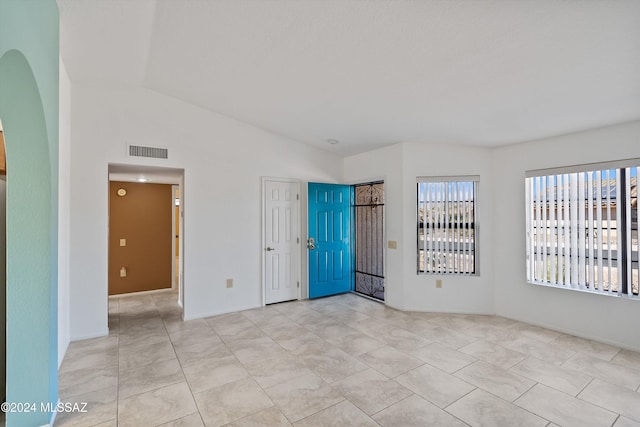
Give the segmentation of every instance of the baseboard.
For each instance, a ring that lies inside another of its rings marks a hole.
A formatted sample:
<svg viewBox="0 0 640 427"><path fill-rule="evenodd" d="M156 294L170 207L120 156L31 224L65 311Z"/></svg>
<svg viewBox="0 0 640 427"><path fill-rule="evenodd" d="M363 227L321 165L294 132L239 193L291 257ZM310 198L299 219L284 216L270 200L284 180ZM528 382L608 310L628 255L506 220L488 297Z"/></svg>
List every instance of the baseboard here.
<svg viewBox="0 0 640 427"><path fill-rule="evenodd" d="M536 322L521 318L507 316L496 314L498 316L524 323L531 325L540 327L565 334L594 341L637 352L640 352L640 347L636 347L627 343L623 343L603 337L583 333L560 327L553 325L546 324L542 322Z"/></svg>
<svg viewBox="0 0 640 427"><path fill-rule="evenodd" d="M226 314L234 313L238 312L262 307L262 305L252 305L243 307L235 308L228 310L222 310L204 313L200 313L195 315L187 316L183 315L183 321L194 320L204 318L221 315Z"/></svg>
<svg viewBox="0 0 640 427"><path fill-rule="evenodd" d="M110 335L109 334L108 328L106 331L93 334L83 335L79 336L71 337L70 342L80 341L88 339L97 338L106 336Z"/></svg>
<svg viewBox="0 0 640 427"><path fill-rule="evenodd" d="M114 295L109 295L108 299L116 299L142 295L149 294L164 293L175 292L176 288L171 287L171 288L156 289L152 290L143 291L127 293Z"/></svg>

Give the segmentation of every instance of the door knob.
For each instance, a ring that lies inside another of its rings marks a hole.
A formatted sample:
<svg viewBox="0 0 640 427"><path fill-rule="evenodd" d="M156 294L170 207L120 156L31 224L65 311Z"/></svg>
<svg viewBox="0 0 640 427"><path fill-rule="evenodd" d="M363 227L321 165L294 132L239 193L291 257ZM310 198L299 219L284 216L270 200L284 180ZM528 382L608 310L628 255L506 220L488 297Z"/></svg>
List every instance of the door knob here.
<svg viewBox="0 0 640 427"><path fill-rule="evenodd" d="M308 239L308 241L307 246L309 250L314 250L315 248L315 239L312 237Z"/></svg>
<svg viewBox="0 0 640 427"><path fill-rule="evenodd" d="M274 248L268 247L264 250L269 251L273 251L276 249Z"/></svg>

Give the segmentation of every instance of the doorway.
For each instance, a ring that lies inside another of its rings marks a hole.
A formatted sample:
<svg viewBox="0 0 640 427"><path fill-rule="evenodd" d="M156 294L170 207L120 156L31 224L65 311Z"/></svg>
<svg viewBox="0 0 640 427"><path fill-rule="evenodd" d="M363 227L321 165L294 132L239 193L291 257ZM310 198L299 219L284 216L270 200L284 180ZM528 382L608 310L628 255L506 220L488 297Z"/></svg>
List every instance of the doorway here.
<svg viewBox="0 0 640 427"><path fill-rule="evenodd" d="M184 170L180 169L150 166L109 164L109 191L109 295L152 291L176 291L176 301L183 307L184 223ZM114 208L121 208L119 224L114 221Z"/></svg>
<svg viewBox="0 0 640 427"><path fill-rule="evenodd" d="M385 297L384 291L385 287L384 278L384 254L385 250L384 243L384 182L372 182L353 186L354 201L353 205L354 213L354 242L353 246L354 258L354 292L383 301Z"/></svg>
<svg viewBox="0 0 640 427"><path fill-rule="evenodd" d="M357 185L308 183L308 235L307 239L309 274L309 298L323 297L353 291L361 295L384 301L385 295L384 272L384 181L376 181Z"/></svg>

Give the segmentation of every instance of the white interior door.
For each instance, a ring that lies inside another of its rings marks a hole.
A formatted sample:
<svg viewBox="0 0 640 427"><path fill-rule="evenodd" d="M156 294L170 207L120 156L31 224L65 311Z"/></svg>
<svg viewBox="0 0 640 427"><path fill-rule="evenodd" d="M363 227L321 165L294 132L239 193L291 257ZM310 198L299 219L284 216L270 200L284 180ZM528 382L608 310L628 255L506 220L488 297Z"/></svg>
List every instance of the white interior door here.
<svg viewBox="0 0 640 427"><path fill-rule="evenodd" d="M265 302L267 304L291 300L299 298L298 260L299 256L299 200L299 182L271 179L264 179L263 184L264 216L263 261L263 275Z"/></svg>

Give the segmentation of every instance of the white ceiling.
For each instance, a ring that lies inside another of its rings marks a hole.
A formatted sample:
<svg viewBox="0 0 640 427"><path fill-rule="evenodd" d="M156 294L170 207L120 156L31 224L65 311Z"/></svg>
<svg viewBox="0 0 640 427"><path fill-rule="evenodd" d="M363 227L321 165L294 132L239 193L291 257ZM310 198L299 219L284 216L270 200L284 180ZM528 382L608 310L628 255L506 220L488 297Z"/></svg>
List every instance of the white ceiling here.
<svg viewBox="0 0 640 427"><path fill-rule="evenodd" d="M640 119L640 0L511 0L462 1L391 0L58 0L61 18L61 54L73 83L104 86L141 86L244 121L260 127L344 155L403 141L497 146ZM327 145L326 139L338 139L341 144Z"/></svg>

